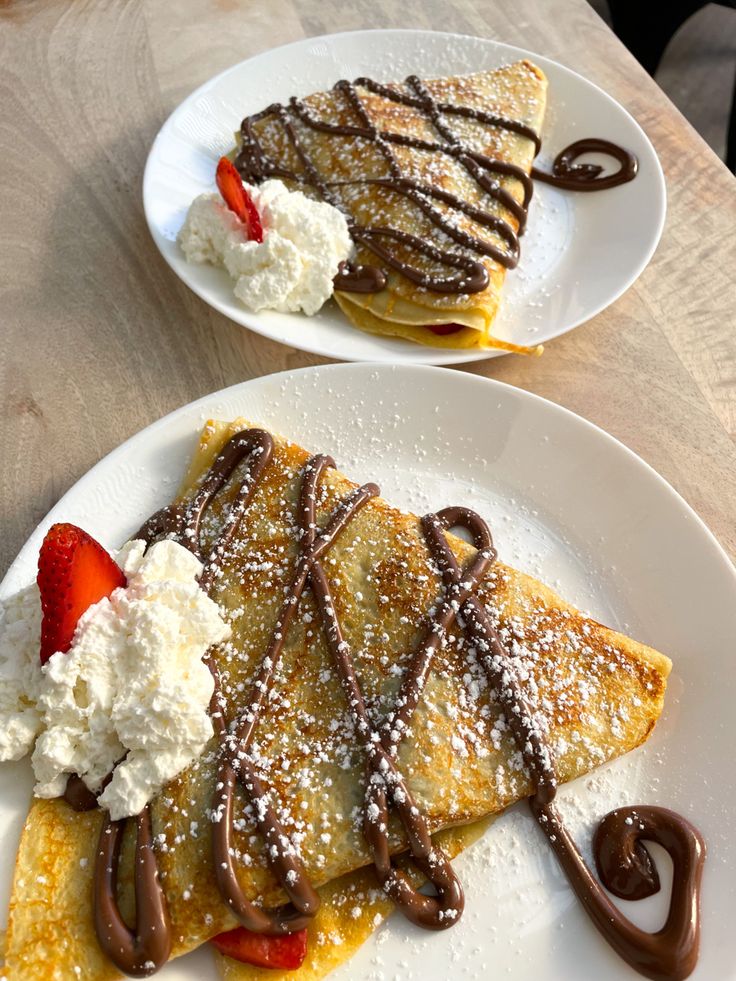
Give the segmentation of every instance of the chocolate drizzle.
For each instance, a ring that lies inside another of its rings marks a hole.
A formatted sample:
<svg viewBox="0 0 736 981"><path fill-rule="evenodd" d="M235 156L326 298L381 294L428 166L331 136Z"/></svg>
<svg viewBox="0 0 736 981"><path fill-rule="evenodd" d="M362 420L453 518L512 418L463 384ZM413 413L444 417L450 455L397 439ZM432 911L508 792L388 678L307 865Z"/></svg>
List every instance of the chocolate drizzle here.
<svg viewBox="0 0 736 981"><path fill-rule="evenodd" d="M467 570L460 570L444 534L448 530L463 528L470 533L479 556L486 558L486 568L495 560L496 554L488 526L479 515L469 509L455 507L425 516L422 520L423 531L430 551L441 572L445 587L445 603L450 605L450 610L459 609L466 634L479 653L491 687L499 701L537 792L546 801L554 799L557 784L548 749L544 741L538 720L524 697L514 676L508 670L507 654L484 606L474 594L481 577L476 580Z"/></svg>
<svg viewBox="0 0 736 981"><path fill-rule="evenodd" d="M97 808L97 795L91 791L80 777L76 774L71 774L68 778L63 798L76 812L85 812Z"/></svg>
<svg viewBox="0 0 736 981"><path fill-rule="evenodd" d="M393 740L384 732L381 738L374 730L356 674L353 659L338 622L328 579L318 560L312 564L310 581L343 691L366 757L366 793L364 805L364 836L371 849L378 877L385 891L412 922L429 929L442 929L451 925L462 912L464 901L462 889L449 862L440 849L434 847L427 825L395 763L400 738ZM388 815L390 805L405 829L412 859L435 889L436 896L424 895L412 886L405 874L392 864L388 839ZM303 547L308 554L312 551L315 533L315 505L317 481L324 469L336 466L330 457L313 457L307 466L299 513ZM418 701L401 703L401 692L398 697L405 728ZM357 491L373 497L380 493L376 485L370 484ZM402 693L412 686L412 678L418 655L416 654Z"/></svg>
<svg viewBox="0 0 736 981"><path fill-rule="evenodd" d="M339 290L360 293L370 293L377 292L385 288L387 281L386 275L380 268L370 265L356 265L348 261L342 261L338 267L338 272L333 281L335 290Z"/></svg>
<svg viewBox="0 0 736 981"><path fill-rule="evenodd" d="M471 107L437 101L417 75L409 75L402 90L364 78L338 81L333 89L340 93L355 122L347 124L330 123L314 114L303 101L293 96L287 105L276 103L242 121L241 131L242 142L234 162L244 180L257 183L272 176L313 188L324 200L345 212L353 241L374 253L383 262L420 287L437 293L470 294L485 290L490 280L484 264L464 252L449 251L389 225L362 225L352 216L335 189L347 185L376 185L410 200L446 236L477 256L488 256L509 270L517 266L520 254L519 238L525 230L534 178L564 189L590 191L614 187L634 178L639 163L633 154L605 140L589 139L578 141L558 154L551 174L533 167L531 176L520 166L479 153L460 141L448 120L456 116L509 132L531 141L536 156L542 144L538 134L524 123ZM309 129L342 137L353 137L376 147L387 167L389 176L335 181L319 173L293 123L297 120ZM393 150L394 145L453 157L487 195L509 213L515 224L434 185L405 175ZM358 88L398 104L419 110L441 139L435 142L398 132L379 130L373 123ZM267 155L255 127L263 120L278 120L302 167L299 173ZM387 284L384 270L362 265L359 272L338 272L334 289L363 293L380 291ZM428 274L398 255L389 247L392 241L446 269L458 269L457 275ZM619 170L607 176L599 165L574 163L579 155L590 152L605 153L619 160ZM496 234L503 245L475 235L457 225L458 211ZM499 180L510 176L522 185L521 202ZM441 211L433 202L442 202L451 210Z"/></svg>
<svg viewBox="0 0 736 981"><path fill-rule="evenodd" d="M644 898L659 891L659 877L643 841L654 841L666 849L673 861L673 885L669 910L664 926L652 934L634 926L609 899L584 862L555 808L532 797L530 801L531 809L550 843L575 892L595 926L620 957L641 974L656 981L682 981L692 973L697 962L699 947L699 892L706 849L701 835L685 818L665 808L640 805L613 810L601 821L594 839L594 851L598 873L604 885L615 895L625 899Z"/></svg>
<svg viewBox="0 0 736 981"><path fill-rule="evenodd" d="M376 728L366 706L349 645L343 636L322 559L353 518L380 492L374 483L361 486L344 497L319 528L316 514L317 494L323 473L336 465L330 457L312 456L303 469L296 518L299 534L293 574L241 716L230 720L214 657L208 659L216 685L210 708L221 754L213 806L213 865L221 896L241 923L255 932L283 934L304 928L316 912L320 903L248 752L271 691L287 634L307 588L312 590L324 632L365 758L366 774L363 829L381 886L407 918L426 929L445 929L458 920L464 908L463 890L447 858L436 845L397 764L398 751L420 701L436 655L452 626L462 629L484 669L524 761L534 789L530 807L595 926L622 958L647 977L671 981L686 978L696 963L699 938L699 885L705 851L701 836L686 820L660 807L621 808L605 817L596 834L595 852L599 875L606 888L624 898L643 898L659 889L657 872L641 840L655 840L668 850L675 864L675 881L667 923L657 934L642 932L618 911L585 864L553 804L558 783L541 721L523 695L500 636L476 591L497 556L487 524L473 511L455 506L424 517L420 526L430 555L441 576L444 590L426 620L421 640L407 667L393 712ZM165 898L157 877L149 807L137 817L135 893L137 913L135 931L124 924L116 903L116 881L124 822L104 821L95 870L95 926L102 949L121 970L140 977L154 972L166 959L171 945ZM199 584L209 591L219 578L226 547L234 537L273 454L273 439L267 432L255 429L236 434L224 447L190 502L161 509L137 533L148 542L170 534L201 558L201 522L206 509L242 463L245 470L222 529L205 561ZM232 845L233 807L237 784L248 794L265 847L269 866L290 900L277 910L264 910L247 899L240 888ZM433 894L420 893L391 859L388 835L389 810L404 825L410 858L433 886ZM460 528L469 534L477 553L463 568L458 564L445 533Z"/></svg>
<svg viewBox="0 0 736 981"><path fill-rule="evenodd" d="M122 840L127 820L111 821L108 815L104 817L94 869L94 925L100 946L121 970L134 977L147 977L159 970L168 960L171 949L171 934L166 899L159 880L156 859L154 852L150 808L147 804L144 809L135 819L137 827L135 853L134 886L136 905L135 929L129 928L121 915L116 898L118 870Z"/></svg>
<svg viewBox="0 0 736 981"><path fill-rule="evenodd" d="M220 817L213 829L215 869L221 894L243 925L258 932L292 932L306 925L319 907L319 899L309 883L300 860L276 816L248 755L248 751L262 711L272 687L274 675L280 661L285 639L298 608L299 600L318 563L320 555L327 550L351 519L378 491L374 484L360 488L340 504L322 532L315 539L314 518L314 489L322 467L321 458L314 458L307 466L298 508L298 515L301 532L301 550L293 577L276 620L268 647L246 703L248 712L237 722L232 733L228 733L221 710L217 726L224 748L213 806ZM238 882L230 845L233 797L236 774L255 806L256 820L267 847L266 852L271 869L291 900L291 904L271 913L263 912L245 899Z"/></svg>
<svg viewBox="0 0 736 981"><path fill-rule="evenodd" d="M532 176L536 179L564 190L583 191L596 191L614 187L632 181L638 172L638 160L633 153L607 140L589 138L577 141L560 152L554 160L552 174L532 168ZM574 162L585 153L596 153L611 156L619 162L619 169L606 175L602 166L588 163L579 164Z"/></svg>

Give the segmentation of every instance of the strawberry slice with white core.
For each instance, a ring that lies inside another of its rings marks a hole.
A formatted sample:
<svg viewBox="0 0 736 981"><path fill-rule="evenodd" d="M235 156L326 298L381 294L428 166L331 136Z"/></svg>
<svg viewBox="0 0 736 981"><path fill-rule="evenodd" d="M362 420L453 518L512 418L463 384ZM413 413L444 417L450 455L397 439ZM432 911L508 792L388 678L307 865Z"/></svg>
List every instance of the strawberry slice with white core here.
<svg viewBox="0 0 736 981"><path fill-rule="evenodd" d="M227 157L223 156L218 163L216 174L216 182L221 195L228 207L240 220L244 224L247 239L259 243L263 243L263 228L258 211L252 199L244 187L241 177L234 165Z"/></svg>
<svg viewBox="0 0 736 981"><path fill-rule="evenodd" d="M39 587L42 611L40 658L43 665L55 652L67 652L71 646L78 620L89 607L127 583L123 572L101 545L81 528L69 523L59 523L52 526L46 534L39 553L37 582Z"/></svg>

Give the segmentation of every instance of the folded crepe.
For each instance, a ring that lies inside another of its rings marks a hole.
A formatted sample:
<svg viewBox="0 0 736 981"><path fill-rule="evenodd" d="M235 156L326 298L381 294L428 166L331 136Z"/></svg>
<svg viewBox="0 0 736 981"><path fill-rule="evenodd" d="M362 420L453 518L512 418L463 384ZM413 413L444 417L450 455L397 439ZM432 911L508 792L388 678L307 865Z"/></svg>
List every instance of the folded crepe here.
<svg viewBox="0 0 736 981"><path fill-rule="evenodd" d="M498 309L507 266L512 267L518 258L518 238L531 190L530 173L544 117L547 81L541 69L524 60L492 71L384 86L364 79L347 88L346 83L278 108L272 107L243 121L235 163L246 181L254 182L273 175L310 195L328 200L349 215L352 226L376 231L367 236L353 231L357 264L381 267L388 275L385 288L369 293L336 290L335 299L352 324L364 331L407 338L420 343L454 348L495 347L524 350L493 337L490 330ZM437 281L466 276L462 268L423 249L419 241L444 253L480 264L487 274L487 285L477 291L436 288ZM374 250L376 246L435 282L434 288L415 282ZM429 326L451 324L461 328L451 333L434 333ZM386 233L386 229L413 237L409 245ZM498 259L496 250L512 260Z"/></svg>
<svg viewBox="0 0 736 981"><path fill-rule="evenodd" d="M538 581L497 561L484 576L476 594L496 622L522 690L543 721L559 780L568 781L642 743L662 710L669 659L583 615ZM312 592L307 588L287 636L269 708L260 720L250 754L315 887L323 887L370 864L372 857L361 830L366 766L328 648ZM460 628L451 631L437 658L398 758L399 768L432 832L465 825L500 811L532 792L532 783L486 677L468 651ZM390 713L408 660L422 632L426 613L444 592L417 519L375 497L347 524L323 559L338 615L372 719L378 724ZM75 813L61 800L33 800L21 839L11 897L5 973L9 981L80 977L103 981L121 976L97 946L92 914L92 872L102 818L100 812ZM273 454L222 560L222 572L210 590L232 624L232 640L211 652L223 681L227 718L235 718L267 646L298 553L295 508L308 451L277 437ZM167 787L151 804L158 863L172 924L173 957L183 954L238 923L220 896L213 869L211 808L218 760L215 738L201 758ZM237 790L233 841L238 880L246 896L270 908L287 898L270 870L244 793ZM241 421L207 423L180 495L190 500L226 440L249 425ZM245 474L239 467L216 497L203 523L204 555L221 530ZM354 484L336 470L326 470L320 479L316 523L321 526ZM132 915L132 833L136 822L130 821L120 866L119 892L123 914ZM472 545L448 533L447 541L461 565L476 554ZM391 852L407 849L402 827L393 819L389 827ZM247 967L228 965L229 978L249 977Z"/></svg>
<svg viewBox="0 0 736 981"><path fill-rule="evenodd" d="M351 957L394 909L393 903L377 885L373 869L369 867L350 873L323 886L318 891L322 903L308 930L307 955L302 965L297 970L283 970L257 967L217 954L217 963L224 981L319 981ZM447 829L436 833L432 839L443 851L448 858L454 858L480 838L493 821L492 817L471 824ZM407 862L399 858L399 865L415 884L422 884L423 876Z"/></svg>

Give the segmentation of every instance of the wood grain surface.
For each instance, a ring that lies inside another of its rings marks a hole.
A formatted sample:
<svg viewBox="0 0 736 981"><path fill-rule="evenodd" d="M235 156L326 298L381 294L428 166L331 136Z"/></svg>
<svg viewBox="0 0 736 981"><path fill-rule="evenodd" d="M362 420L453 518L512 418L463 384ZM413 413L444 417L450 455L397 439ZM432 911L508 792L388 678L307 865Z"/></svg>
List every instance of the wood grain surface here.
<svg viewBox="0 0 736 981"><path fill-rule="evenodd" d="M664 165L670 202L662 244L641 279L617 303L582 327L549 344L542 359L498 358L466 369L539 393L591 419L627 444L667 478L704 519L732 556L736 555L736 184L732 176L583 0L350 0L178 0L166 3L113 0L0 0L0 279L2 454L0 458L1 572L7 567L34 526L71 484L116 445L166 412L220 387L278 370L319 363L323 360L271 342L231 323L194 296L166 266L149 237L142 211L141 180L148 149L163 120L190 91L215 73L261 50L309 35L370 27L411 27L459 31L517 44L558 60L598 83L629 109L651 138Z"/></svg>

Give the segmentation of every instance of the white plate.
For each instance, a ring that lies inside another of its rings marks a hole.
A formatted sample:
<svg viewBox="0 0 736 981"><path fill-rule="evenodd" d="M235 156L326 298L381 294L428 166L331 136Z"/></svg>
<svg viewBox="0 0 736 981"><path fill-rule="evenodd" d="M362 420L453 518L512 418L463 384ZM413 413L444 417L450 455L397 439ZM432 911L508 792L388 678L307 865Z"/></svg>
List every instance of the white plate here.
<svg viewBox="0 0 736 981"><path fill-rule="evenodd" d="M221 270L187 263L175 241L191 201L201 192L213 190L217 158L232 148L233 136L244 116L263 108L266 103L327 88L341 78L368 74L379 80L398 80L413 72L427 77L491 69L529 56L549 77L549 102L540 161L547 167L556 153L580 137L605 137L634 151L641 165L634 182L594 194L563 192L538 183L532 204L519 268L507 276L501 312L493 330L504 339L523 344L546 342L585 322L617 299L641 274L659 242L665 215L665 185L661 167L651 143L633 118L605 92L576 73L544 57L491 40L436 32L392 30L354 32L307 39L256 55L215 77L190 95L165 122L152 147L145 170L143 193L146 217L156 245L179 277L208 304L239 324L292 347L343 360L449 364L484 359L500 352L450 351L364 333L350 326L332 301L311 319L301 314L249 313L233 296L231 279Z"/></svg>
<svg viewBox="0 0 736 981"><path fill-rule="evenodd" d="M254 380L203 398L155 423L105 458L70 490L32 535L0 588L2 596L32 578L41 537L51 522L64 519L81 524L110 547L120 544L150 512L171 498L205 418L245 416L335 456L339 466L358 479L378 478L386 498L420 511L452 503L467 503L489 517L502 558L545 580L597 618L670 654L675 662L664 714L646 746L562 790L562 809L581 843L588 843L594 820L619 803L647 802L668 805L690 817L703 831L710 850L704 877L702 957L696 977L713 981L735 977L736 958L729 912L735 908L733 813L736 809L732 756L736 686L732 654L736 628L736 573L707 529L677 494L641 460L604 432L564 409L525 392L471 375L417 366L340 365L292 372ZM619 981L638 977L614 956L586 919L525 806L508 811L458 864L468 894L465 918L448 933L426 934L395 915L334 978L346 981L376 977L381 961L383 976L443 981L448 977L533 979ZM0 829L5 837L0 862L0 906L5 910L12 860L30 785L27 764L0 767ZM208 949L167 966L161 977L180 980L216 978ZM660 897L636 904L648 927L655 927L664 905Z"/></svg>

